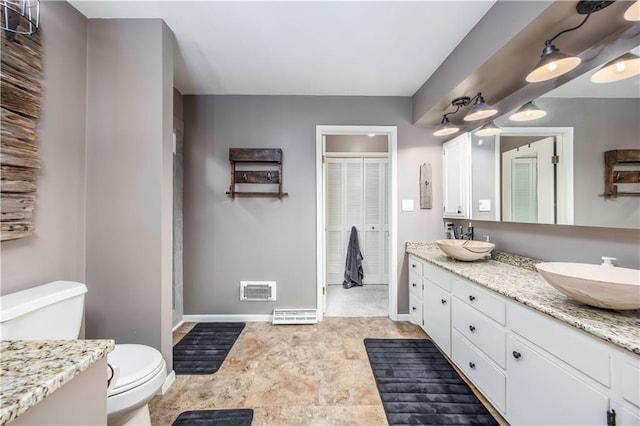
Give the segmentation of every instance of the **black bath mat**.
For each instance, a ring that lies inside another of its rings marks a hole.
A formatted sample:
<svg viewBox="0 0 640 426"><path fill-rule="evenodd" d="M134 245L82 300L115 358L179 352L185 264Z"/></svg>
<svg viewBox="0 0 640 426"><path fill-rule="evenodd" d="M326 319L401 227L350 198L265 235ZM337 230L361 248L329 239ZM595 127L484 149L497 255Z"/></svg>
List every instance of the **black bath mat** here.
<svg viewBox="0 0 640 426"><path fill-rule="evenodd" d="M365 345L370 363L383 404L389 425L411 424L430 425L499 425L494 418L482 404L467 385L430 340L420 339L365 339Z"/></svg>
<svg viewBox="0 0 640 426"><path fill-rule="evenodd" d="M250 426L253 418L253 409L224 409L222 410L202 410L182 412L173 423L172 426L189 426L193 425L200 426Z"/></svg>
<svg viewBox="0 0 640 426"><path fill-rule="evenodd" d="M176 374L181 375L212 374L218 370L235 341L245 326L245 323L197 323L173 348L173 366Z"/></svg>

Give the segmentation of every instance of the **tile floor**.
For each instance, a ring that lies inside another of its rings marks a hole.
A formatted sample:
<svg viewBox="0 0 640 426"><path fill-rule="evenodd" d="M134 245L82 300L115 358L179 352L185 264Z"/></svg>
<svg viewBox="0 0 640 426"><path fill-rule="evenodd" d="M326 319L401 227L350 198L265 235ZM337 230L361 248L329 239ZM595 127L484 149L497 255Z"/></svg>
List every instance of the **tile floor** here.
<svg viewBox="0 0 640 426"><path fill-rule="evenodd" d="M318 325L272 325L268 323L248 323L228 355L220 370L213 375L179 376L166 394L150 401L152 425L170 425L180 412L195 409L254 408L253 425L386 425L386 418L369 364L363 342L365 337L390 338L426 338L425 334L419 327L407 322L394 322L386 318L326 318ZM190 330L193 324L183 324L174 334L174 345Z"/></svg>
<svg viewBox="0 0 640 426"><path fill-rule="evenodd" d="M342 285L329 285L327 288L327 308L325 313L325 317L389 317L389 285L365 285L361 287L355 286L348 289L343 288Z"/></svg>

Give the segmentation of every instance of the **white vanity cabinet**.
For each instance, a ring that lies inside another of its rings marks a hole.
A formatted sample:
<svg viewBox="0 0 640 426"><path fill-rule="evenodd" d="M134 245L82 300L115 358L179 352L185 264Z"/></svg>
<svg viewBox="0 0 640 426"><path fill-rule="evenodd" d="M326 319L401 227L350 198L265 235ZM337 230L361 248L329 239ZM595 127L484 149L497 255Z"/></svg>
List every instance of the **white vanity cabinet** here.
<svg viewBox="0 0 640 426"><path fill-rule="evenodd" d="M448 218L469 218L470 196L470 143L471 138L469 133L465 133L443 144L443 191L444 197L443 201L444 207L443 217Z"/></svg>
<svg viewBox="0 0 640 426"><path fill-rule="evenodd" d="M419 323L430 337L510 423L516 425L607 425L607 412L615 411L615 425L640 425L640 357L563 322L537 311L412 255L409 264L420 262L422 293L412 301L423 305L415 309L423 314Z"/></svg>

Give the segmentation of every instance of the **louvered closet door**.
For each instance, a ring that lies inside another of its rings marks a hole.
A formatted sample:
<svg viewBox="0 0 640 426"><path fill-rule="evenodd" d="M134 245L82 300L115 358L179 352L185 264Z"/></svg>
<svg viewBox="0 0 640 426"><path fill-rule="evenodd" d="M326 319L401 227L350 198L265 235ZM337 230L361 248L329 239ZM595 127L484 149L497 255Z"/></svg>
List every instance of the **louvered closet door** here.
<svg viewBox="0 0 640 426"><path fill-rule="evenodd" d="M384 164L382 159L364 159L364 223L362 237L363 253L364 259L363 264L365 284L384 284L384 257L385 252L384 237L385 233L384 224Z"/></svg>
<svg viewBox="0 0 640 426"><path fill-rule="evenodd" d="M327 284L341 284L343 281L343 277L346 254L346 246L344 242L345 237L344 212L345 205L343 184L344 178L344 173L343 160L337 159L327 158L325 166L326 176L325 196L326 204L326 252Z"/></svg>
<svg viewBox="0 0 640 426"><path fill-rule="evenodd" d="M346 248L348 245L350 235L351 227L355 226L358 234L361 251L364 257L362 232L363 226L363 160L360 158L344 159L345 175L344 194L346 207L344 213L345 217L344 222L344 237L345 256L343 259L343 271L346 258Z"/></svg>

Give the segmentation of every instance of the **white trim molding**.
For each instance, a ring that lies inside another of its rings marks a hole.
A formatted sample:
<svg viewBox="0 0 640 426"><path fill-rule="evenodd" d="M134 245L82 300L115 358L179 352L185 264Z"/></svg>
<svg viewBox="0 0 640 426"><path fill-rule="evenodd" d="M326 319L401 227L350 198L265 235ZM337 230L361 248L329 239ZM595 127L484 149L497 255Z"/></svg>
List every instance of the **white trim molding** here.
<svg viewBox="0 0 640 426"><path fill-rule="evenodd" d="M183 315L183 322L187 323L198 322L272 322L272 315L268 315L230 314L223 315L213 314L198 314L194 315Z"/></svg>
<svg viewBox="0 0 640 426"><path fill-rule="evenodd" d="M175 371L173 369L167 376L163 384L156 394L160 396L165 394L170 388L174 382L176 377Z"/></svg>
<svg viewBox="0 0 640 426"><path fill-rule="evenodd" d="M323 136L334 134L344 135L349 134L387 134L389 139L389 159L391 180L390 185L391 192L390 209L390 223L389 274L389 319L396 321L398 316L397 310L398 298L398 258L397 254L398 238L398 216L397 151L397 126L317 125L316 130L316 257L317 261L316 267L318 321L322 321L324 315L323 310L323 289L326 285L325 280L325 256L324 252L325 242L324 221L323 172L323 157L324 153Z"/></svg>

